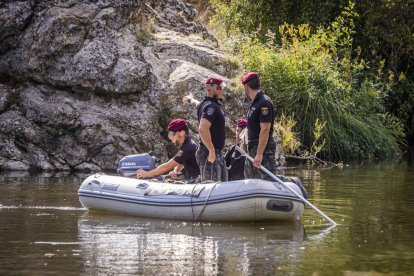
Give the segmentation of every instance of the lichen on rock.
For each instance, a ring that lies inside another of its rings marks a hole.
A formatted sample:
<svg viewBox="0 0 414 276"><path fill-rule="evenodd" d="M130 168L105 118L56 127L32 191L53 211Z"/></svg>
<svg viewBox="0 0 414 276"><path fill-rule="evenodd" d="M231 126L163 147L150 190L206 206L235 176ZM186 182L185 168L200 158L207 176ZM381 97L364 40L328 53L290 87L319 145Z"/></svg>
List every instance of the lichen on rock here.
<svg viewBox="0 0 414 276"><path fill-rule="evenodd" d="M0 4L0 170L115 170L120 159L125 155L152 151L164 160L172 156L175 152L165 135L165 120L179 116L187 119L196 133L195 106L183 105L181 98L190 92L200 100L204 95L203 81L212 75L225 79L230 74L225 56L217 46L217 40L201 25L194 20L198 12L191 6L179 0L143 1L130 0L124 1L109 0L97 1L78 0L60 1L33 1L10 0ZM229 137L233 136L234 120L243 114L246 109L238 97L232 97L227 105L229 117L228 124Z"/></svg>

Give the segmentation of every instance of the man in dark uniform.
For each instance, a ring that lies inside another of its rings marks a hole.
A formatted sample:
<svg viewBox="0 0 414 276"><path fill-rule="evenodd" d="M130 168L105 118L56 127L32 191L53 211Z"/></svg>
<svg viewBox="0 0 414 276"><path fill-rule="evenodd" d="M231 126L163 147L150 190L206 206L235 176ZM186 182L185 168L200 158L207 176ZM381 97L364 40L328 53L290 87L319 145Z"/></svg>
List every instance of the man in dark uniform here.
<svg viewBox="0 0 414 276"><path fill-rule="evenodd" d="M237 120L236 125L236 145L237 145L242 148L244 148L244 146L245 140L247 135L245 134L247 125L247 120L243 118L241 118Z"/></svg>
<svg viewBox="0 0 414 276"><path fill-rule="evenodd" d="M245 139L245 134L247 123L247 119L242 118L237 120L236 135L236 144L230 147L226 153L224 158L225 158L226 165L228 169L228 181L240 180L245 179L244 170L246 157L242 155L236 150L236 146L243 148L244 143Z"/></svg>
<svg viewBox="0 0 414 276"><path fill-rule="evenodd" d="M248 141L247 150L250 156L254 157L253 165L252 162L245 162L245 174L246 178L259 178L267 180L274 180L259 169L261 164L267 169L274 174L276 173L275 154L276 148L276 144L273 138L273 128L276 115L275 109L271 100L260 88L260 81L259 76L256 72L251 72L242 78L242 82L246 95L250 101L247 117L247 131Z"/></svg>
<svg viewBox="0 0 414 276"><path fill-rule="evenodd" d="M200 168L201 181L227 181L228 177L224 159L222 153L225 143L225 122L224 115L220 101L223 97L223 80L216 78L208 78L205 84L207 95L202 102L197 105L197 113L199 124L200 145L196 153L197 162Z"/></svg>
<svg viewBox="0 0 414 276"><path fill-rule="evenodd" d="M161 175L168 172L173 179L176 179L181 171L185 168L185 177L188 182L192 182L200 175L200 170L195 158L195 154L197 149L197 145L188 135L188 127L186 121L183 119L173 119L168 126L168 138L175 144L180 144L177 154L167 162L150 171L146 171L141 169L137 171L137 178L149 178Z"/></svg>

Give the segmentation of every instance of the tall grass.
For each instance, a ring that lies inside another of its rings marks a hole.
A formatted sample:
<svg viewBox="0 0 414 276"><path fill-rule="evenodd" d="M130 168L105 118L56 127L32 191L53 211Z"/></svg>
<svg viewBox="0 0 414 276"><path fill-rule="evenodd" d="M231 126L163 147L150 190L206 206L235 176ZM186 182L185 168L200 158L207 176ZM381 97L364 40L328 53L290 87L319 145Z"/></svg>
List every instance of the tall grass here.
<svg viewBox="0 0 414 276"><path fill-rule="evenodd" d="M321 155L332 160L349 160L365 158L380 158L396 156L400 153L399 147L403 137L401 124L389 114L384 114L382 100L387 91L388 84L380 82L380 78L368 77L364 73L367 66L363 60L351 55L353 51L352 46L353 22L354 15L351 4L327 29L319 29L313 35L307 24L296 27L285 24L278 29L282 37L282 45L273 45L272 34L268 33L270 38L266 44L249 38L241 48L242 61L246 70L260 72L262 85L266 93L272 97L278 108L280 113L293 117L296 122L294 129L303 145L311 149L317 139L325 141L320 150ZM324 125L319 137L315 137L314 126L319 123Z"/></svg>

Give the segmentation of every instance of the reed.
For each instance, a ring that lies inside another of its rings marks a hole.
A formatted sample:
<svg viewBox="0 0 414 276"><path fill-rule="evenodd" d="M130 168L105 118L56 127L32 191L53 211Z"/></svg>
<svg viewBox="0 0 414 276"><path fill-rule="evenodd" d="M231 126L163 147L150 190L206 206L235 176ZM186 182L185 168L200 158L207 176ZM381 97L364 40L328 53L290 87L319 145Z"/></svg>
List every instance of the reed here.
<svg viewBox="0 0 414 276"><path fill-rule="evenodd" d="M254 39L248 39L241 49L241 56L246 71L256 71L260 72L263 90L274 100L280 114L284 114L284 118L292 118L296 123L293 128L303 146L309 149L318 144L319 156L332 160L353 160L357 159L394 157L400 154L401 142L403 138L403 130L399 121L390 115L384 113L383 98L387 91L388 84L383 83L377 78L365 74L366 65L363 60L350 55L352 44L352 21L346 10L328 29L320 29L313 34L308 26L304 25L297 27L285 24L279 28L282 38L282 45L273 45L271 39L266 44ZM314 127L324 125L316 133ZM322 144L316 140L324 141Z"/></svg>

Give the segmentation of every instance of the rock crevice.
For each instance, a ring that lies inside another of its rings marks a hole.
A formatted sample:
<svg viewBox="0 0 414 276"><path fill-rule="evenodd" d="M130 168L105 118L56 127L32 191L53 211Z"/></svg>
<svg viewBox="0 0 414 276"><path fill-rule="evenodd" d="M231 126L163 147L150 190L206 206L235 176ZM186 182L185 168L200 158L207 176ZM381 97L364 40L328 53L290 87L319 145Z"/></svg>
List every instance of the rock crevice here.
<svg viewBox="0 0 414 276"><path fill-rule="evenodd" d="M195 107L182 104L181 98L190 93L200 100L204 95L204 79L213 76L224 78L230 74L225 56L217 47L217 40L201 25L195 22L197 12L192 6L179 0L118 1L114 0L91 1L85 0L59 1L55 0L35 1L8 0L0 5L0 170L41 170L45 171L64 170L115 170L120 159L125 155L153 151L163 160L172 156L176 150L168 141L165 130L166 125L174 116L188 119L191 129L197 130ZM234 120L244 114L240 97L228 97L232 99L227 105L229 116L228 123L229 137L233 136Z"/></svg>

